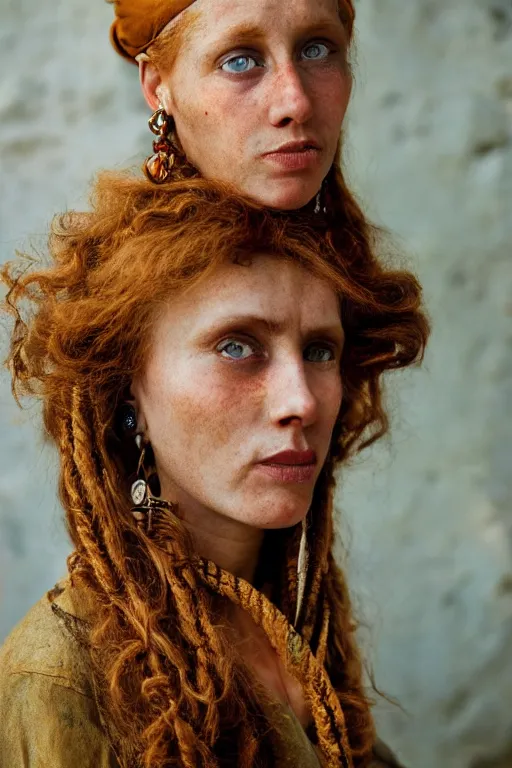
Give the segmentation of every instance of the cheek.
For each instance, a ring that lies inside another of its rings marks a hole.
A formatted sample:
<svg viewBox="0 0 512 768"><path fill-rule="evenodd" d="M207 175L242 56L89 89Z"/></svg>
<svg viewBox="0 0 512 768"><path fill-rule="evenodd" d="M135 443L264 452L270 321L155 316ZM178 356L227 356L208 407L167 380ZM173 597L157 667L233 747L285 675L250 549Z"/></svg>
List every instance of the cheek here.
<svg viewBox="0 0 512 768"><path fill-rule="evenodd" d="M193 450L196 457L212 459L212 452L235 451L246 438L250 428L256 421L261 410L261 400L264 395L264 386L259 380L252 377L237 376L231 369L214 373L210 370L206 376L197 371L197 384L187 380L186 387L181 386L170 389L167 394L169 414L169 430L174 428L185 453Z"/></svg>
<svg viewBox="0 0 512 768"><path fill-rule="evenodd" d="M244 100L244 109L240 105L240 101L233 89L227 91L225 87L208 87L195 92L195 98L189 102L180 102L175 109L175 117L178 134L188 158L206 175L214 175L219 178L227 178L234 169L240 174L257 122L254 115L256 106Z"/></svg>
<svg viewBox="0 0 512 768"><path fill-rule="evenodd" d="M209 456L213 445L222 439L221 429L216 420L216 407L210 393L197 386L188 384L185 388L177 382L167 381L162 387L153 386L147 415L148 435L157 459L157 465L168 472L180 474L185 468L194 474L194 468L197 464L201 465Z"/></svg>
<svg viewBox="0 0 512 768"><path fill-rule="evenodd" d="M220 449L225 446L229 449L237 450L238 446L246 439L251 428L257 423L262 410L262 406L265 395L265 384L262 378L241 374L229 369L228 363L224 370L219 371L215 377L211 378L203 400L204 418L213 439Z"/></svg>
<svg viewBox="0 0 512 768"><path fill-rule="evenodd" d="M336 138L338 140L343 120L345 116L350 98L352 81L349 75L336 70L337 71L326 73L315 82L312 86L317 116L325 126L327 126Z"/></svg>
<svg viewBox="0 0 512 768"><path fill-rule="evenodd" d="M330 382L326 382L323 391L320 395L319 400L323 405L322 414L323 412L323 422L326 429L331 432L338 416L341 406L343 394L343 388L341 378L342 377L338 376L333 378Z"/></svg>

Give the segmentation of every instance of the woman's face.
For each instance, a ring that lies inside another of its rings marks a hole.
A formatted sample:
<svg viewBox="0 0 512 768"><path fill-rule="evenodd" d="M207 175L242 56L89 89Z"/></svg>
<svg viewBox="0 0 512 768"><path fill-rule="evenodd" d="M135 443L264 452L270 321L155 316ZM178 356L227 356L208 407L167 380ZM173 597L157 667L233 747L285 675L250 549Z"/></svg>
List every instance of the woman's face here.
<svg viewBox="0 0 512 768"><path fill-rule="evenodd" d="M186 25L186 13L197 13L197 19L185 35L170 73L157 73L149 66L141 66L142 85L148 102L155 109L160 101L174 118L179 138L190 161L207 177L233 183L237 189L267 206L285 210L300 208L314 197L333 163L351 90L351 79L347 64L347 34L339 17L338 0L198 0L182 17Z"/></svg>
<svg viewBox="0 0 512 768"><path fill-rule="evenodd" d="M210 279L166 303L156 320L145 368L132 387L137 407L139 424L154 449L163 498L178 502L185 518L216 531L229 521L260 529L275 529L294 525L304 517L311 503L314 486L328 453L332 432L341 405L342 391L340 360L344 337L340 317L339 300L333 288L298 265L265 255L255 255L246 266L230 263L218 268ZM286 451L293 453L268 461L272 457Z"/></svg>

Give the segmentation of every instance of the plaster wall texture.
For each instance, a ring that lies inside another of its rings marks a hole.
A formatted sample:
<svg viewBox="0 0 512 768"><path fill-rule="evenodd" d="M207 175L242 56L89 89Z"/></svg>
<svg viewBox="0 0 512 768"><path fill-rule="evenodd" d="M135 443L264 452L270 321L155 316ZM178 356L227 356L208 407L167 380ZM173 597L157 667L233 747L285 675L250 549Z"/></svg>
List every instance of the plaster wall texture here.
<svg viewBox="0 0 512 768"><path fill-rule="evenodd" d="M392 415L392 434L341 472L337 499L344 518L340 530L358 609L371 628L360 637L373 658L378 685L407 709L407 716L389 704L378 706L379 729L410 768L512 768L512 422L510 415L512 400L512 6L509 0L361 0L358 4L357 83L348 123L346 161L353 184L374 220L393 231L408 261L423 283L434 330L424 367L388 379L388 399ZM147 112L138 91L136 71L111 53L106 32L112 10L101 2L0 0L0 258L3 262L30 243L43 249L49 221L54 212L85 205L87 185L97 168L133 165L149 150L151 138L146 126ZM55 458L40 436L36 406L20 413L10 397L8 376L2 373L0 411L0 640L63 571L69 548L55 491Z"/></svg>

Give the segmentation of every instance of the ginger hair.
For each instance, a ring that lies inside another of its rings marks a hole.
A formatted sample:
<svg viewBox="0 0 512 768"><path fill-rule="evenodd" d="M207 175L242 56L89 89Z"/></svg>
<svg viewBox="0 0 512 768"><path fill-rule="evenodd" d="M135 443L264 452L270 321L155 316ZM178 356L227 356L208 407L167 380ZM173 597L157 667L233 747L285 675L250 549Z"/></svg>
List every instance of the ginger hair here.
<svg viewBox="0 0 512 768"><path fill-rule="evenodd" d="M333 555L333 491L335 466L385 433L388 425L382 398L382 373L421 360L429 328L421 306L421 289L413 274L383 264L376 255L375 234L344 184L341 172L333 171L328 188L335 224L315 228L315 217L303 212L283 214L266 210L220 185L195 177L158 187L127 174L102 174L96 183L91 212L65 214L54 221L49 242L50 264L12 262L1 270L8 289L5 307L14 317L9 358L14 396L37 395L42 399L45 431L58 448L60 459L60 494L74 551L67 562L73 584L87 591L96 607L87 632L94 682L103 723L121 765L154 768L237 765L242 768L273 765L271 735L246 671L231 649L222 628L222 605L238 602L262 626L287 667L302 684L315 721L310 733L329 766L364 768L371 758L374 735L371 704L365 690L347 582ZM115 432L115 414L133 377L142 369L151 321L160 302L208 277L219 264L261 251L298 263L328 281L339 296L346 343L342 361L344 396L327 461L316 486L308 518L310 555L306 597L298 626L292 630L297 596L297 560L301 526L266 534L259 565L261 582L272 580L272 601L250 585L199 559L178 515L158 515L151 535L135 526L128 489L137 459Z"/></svg>

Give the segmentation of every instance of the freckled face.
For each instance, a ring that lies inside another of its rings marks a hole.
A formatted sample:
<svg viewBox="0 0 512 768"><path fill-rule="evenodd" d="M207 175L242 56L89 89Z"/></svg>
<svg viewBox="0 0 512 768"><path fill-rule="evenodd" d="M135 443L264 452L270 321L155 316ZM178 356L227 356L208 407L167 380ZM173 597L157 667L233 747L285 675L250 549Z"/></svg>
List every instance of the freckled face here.
<svg viewBox="0 0 512 768"><path fill-rule="evenodd" d="M163 497L178 502L185 517L221 522L227 518L260 529L288 527L303 519L310 505L314 486L325 460L342 398L340 367L343 338L338 297L329 285L298 265L265 255L256 255L248 267L230 263L219 268L210 280L169 301L156 320L149 356L142 375L133 383L139 421L154 449ZM317 463L307 477L284 478L261 465L260 461L288 449L315 452Z"/></svg>
<svg viewBox="0 0 512 768"><path fill-rule="evenodd" d="M233 183L238 189L265 205L286 210L302 207L314 197L333 162L351 90L351 81L346 60L347 35L339 15L337 0L257 0L197 0L191 11L199 17L187 34L171 71L164 79L159 96L175 120L178 135L188 157L204 176ZM305 142L299 151L278 151L291 142Z"/></svg>

